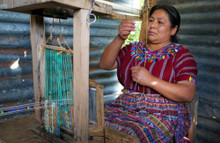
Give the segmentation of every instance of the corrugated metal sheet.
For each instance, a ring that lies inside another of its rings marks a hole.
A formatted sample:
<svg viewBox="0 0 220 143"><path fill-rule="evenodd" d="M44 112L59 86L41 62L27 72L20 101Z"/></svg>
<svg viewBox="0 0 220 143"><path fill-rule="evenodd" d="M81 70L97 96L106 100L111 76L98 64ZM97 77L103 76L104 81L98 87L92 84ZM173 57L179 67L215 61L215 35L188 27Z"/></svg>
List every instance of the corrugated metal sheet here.
<svg viewBox="0 0 220 143"><path fill-rule="evenodd" d="M33 102L33 89L32 70L31 53L29 33L30 29L28 21L30 20L28 15L7 12L5 11L0 11L0 107L8 106L12 106L29 102ZM10 68L14 62L16 65L16 60L18 60L19 67L14 70Z"/></svg>
<svg viewBox="0 0 220 143"><path fill-rule="evenodd" d="M166 0L159 0L158 3L166 3L172 4L178 9L181 14L182 19L182 23L179 35L179 42L188 47L193 54L197 62L198 70L199 70L197 80L197 93L199 97L198 118L196 142L201 143L208 143L206 142L219 143L220 141L220 78L220 16L220 0L178 0L174 1Z"/></svg>

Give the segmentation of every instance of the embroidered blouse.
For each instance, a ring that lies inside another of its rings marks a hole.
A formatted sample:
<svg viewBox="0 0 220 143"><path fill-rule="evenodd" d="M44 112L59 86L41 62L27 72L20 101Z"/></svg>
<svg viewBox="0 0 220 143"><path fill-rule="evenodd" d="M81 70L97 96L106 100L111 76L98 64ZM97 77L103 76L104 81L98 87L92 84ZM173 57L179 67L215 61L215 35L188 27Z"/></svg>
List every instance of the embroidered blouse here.
<svg viewBox="0 0 220 143"><path fill-rule="evenodd" d="M196 79L197 69L196 63L192 55L187 48L181 45L176 43L172 43L160 49L155 51L151 51L147 48L143 42L135 42L127 45L123 48L120 51L117 58L118 67L117 68L117 74L119 82L127 89L140 92L152 94L156 94L157 92L150 88L145 86L140 85L132 80L131 73L131 68L136 65L144 67L154 76L171 83L176 83L179 81L190 81L196 83Z"/></svg>

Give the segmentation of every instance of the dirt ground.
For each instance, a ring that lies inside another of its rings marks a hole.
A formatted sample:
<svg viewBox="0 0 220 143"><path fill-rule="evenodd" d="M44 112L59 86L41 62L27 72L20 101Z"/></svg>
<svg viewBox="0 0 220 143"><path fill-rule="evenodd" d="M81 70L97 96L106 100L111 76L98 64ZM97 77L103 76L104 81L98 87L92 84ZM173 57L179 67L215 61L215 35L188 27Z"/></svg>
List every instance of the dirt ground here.
<svg viewBox="0 0 220 143"><path fill-rule="evenodd" d="M32 115L26 117L10 120L4 122L0 122L0 143L61 143L70 142L68 141L62 141L56 138L56 140L47 140L43 137L39 135L35 132L33 130L37 131L36 130L36 128L40 126L39 125L35 119L35 118L34 114L30 114ZM89 143L137 143L138 139L134 137L127 135L124 133L116 131L112 129L108 128L105 127L105 133L95 130L91 130L89 133L89 136L92 136L93 140L89 140ZM104 135L106 136L104 138L103 134Z"/></svg>
<svg viewBox="0 0 220 143"><path fill-rule="evenodd" d="M49 142L32 131L32 130L37 124L36 120L34 118L34 114L31 114L31 116L11 120L3 122L0 122L0 143L49 143Z"/></svg>

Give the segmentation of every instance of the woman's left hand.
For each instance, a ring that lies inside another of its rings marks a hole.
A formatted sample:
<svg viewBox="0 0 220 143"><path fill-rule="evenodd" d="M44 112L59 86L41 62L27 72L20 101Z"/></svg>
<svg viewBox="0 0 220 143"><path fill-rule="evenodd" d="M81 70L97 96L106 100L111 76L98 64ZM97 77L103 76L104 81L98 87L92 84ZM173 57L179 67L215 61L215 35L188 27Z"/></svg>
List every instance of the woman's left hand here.
<svg viewBox="0 0 220 143"><path fill-rule="evenodd" d="M132 72L132 77L133 81L134 81L144 86L150 86L150 85L153 80L153 75L151 75L149 71L145 68L140 66L135 66L131 68Z"/></svg>
<svg viewBox="0 0 220 143"><path fill-rule="evenodd" d="M148 70L143 67L139 66L135 66L131 68L132 72L132 77L133 81L134 81L141 85L150 87L162 95L171 100L178 102L191 102L193 99L195 94L195 90L196 86L195 83L188 81L180 81L176 83L171 83L160 79L152 75Z"/></svg>

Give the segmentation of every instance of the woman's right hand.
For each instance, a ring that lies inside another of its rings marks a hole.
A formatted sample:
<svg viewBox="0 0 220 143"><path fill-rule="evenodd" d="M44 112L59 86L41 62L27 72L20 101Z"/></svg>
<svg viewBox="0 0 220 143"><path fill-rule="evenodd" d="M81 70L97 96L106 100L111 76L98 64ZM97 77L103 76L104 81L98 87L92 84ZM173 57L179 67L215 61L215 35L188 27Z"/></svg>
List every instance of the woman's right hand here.
<svg viewBox="0 0 220 143"><path fill-rule="evenodd" d="M116 61L117 57L122 45L123 45L125 39L126 40L128 37L129 33L135 29L135 23L130 20L125 20L121 22L119 26L119 32L117 36L114 39L107 47L104 51L101 57L99 65L101 69L108 70L112 70L116 68L117 68L117 63Z"/></svg>
<svg viewBox="0 0 220 143"><path fill-rule="evenodd" d="M135 22L131 20L125 20L121 22L119 26L119 31L118 35L122 40L126 40L127 39L129 34L130 34L131 31L135 31Z"/></svg>

